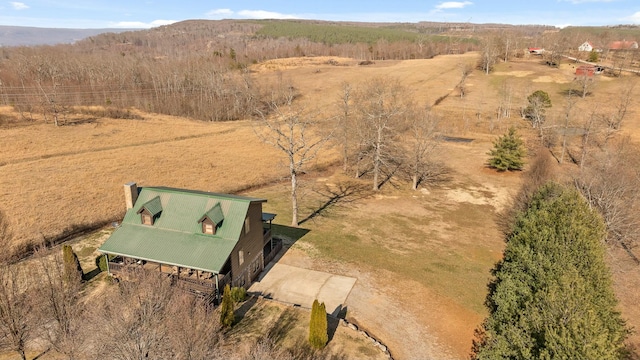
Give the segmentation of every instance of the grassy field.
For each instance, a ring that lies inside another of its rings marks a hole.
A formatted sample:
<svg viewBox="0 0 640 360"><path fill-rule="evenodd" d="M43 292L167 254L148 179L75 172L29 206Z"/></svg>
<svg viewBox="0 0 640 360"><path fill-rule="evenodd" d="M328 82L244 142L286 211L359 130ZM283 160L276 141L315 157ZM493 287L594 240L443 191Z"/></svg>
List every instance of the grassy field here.
<svg viewBox="0 0 640 360"><path fill-rule="evenodd" d="M349 59L334 59L345 66L330 65L329 58L279 59L254 66L251 73L265 81L280 77L291 79L302 95L301 100L309 109L321 109L330 118L343 81L356 85L375 76L394 76L411 89L418 103L425 106L445 97L433 110L443 117L441 125L443 134L474 139L469 143L442 142L436 156L448 166L447 180L411 191L408 184L398 179L385 185L380 193L371 193L369 179L352 179L336 167L336 151L328 148L303 178L302 220L319 209L325 209L300 225L308 231L294 231L283 226L278 230L291 237L289 253L299 255L299 265L356 277L358 281L348 300L348 317L384 340L398 359L408 359L417 351L436 346L443 358L462 359L468 354L474 329L486 315L483 304L491 268L502 255L503 238L495 222L520 186L523 173L498 173L484 167L493 139L511 125L518 127L532 147L536 133L518 116L528 94L539 89L549 92L553 104L547 121L550 126L562 125L566 90L573 79L573 64L564 64L558 69L546 67L535 59L499 64L489 77L475 70L467 79L468 93L462 99L455 89L465 65L476 63L476 54L437 57L431 60L383 61L364 67ZM12 225L15 245L51 239L74 227L119 220L124 211L122 184L134 180L142 186L159 185L223 192L240 192L269 199L265 210L278 212L277 224L288 225L291 219L285 169L279 153L258 141L249 122L207 123L154 114L141 114L144 120L119 120L102 118L59 127L37 121L0 127L0 203ZM574 125L578 127L595 107L602 112L614 110L616 99L628 81L637 82L637 78L600 78L588 99L578 99L572 112ZM637 282L637 267L620 265L614 269L617 293L622 295L622 313L637 327L640 323L633 309L640 299L629 287ZM640 99L634 97L622 132L640 141L640 122L637 111ZM82 256L83 266L89 267L104 233L73 245ZM499 120L494 115L506 89L511 89L512 118ZM349 188L350 193L328 208L323 207L332 193ZM267 318L282 316L268 307L255 309ZM580 138L569 138L570 146L578 146ZM2 108L2 115L13 116L12 109ZM631 339L640 344L639 335Z"/></svg>

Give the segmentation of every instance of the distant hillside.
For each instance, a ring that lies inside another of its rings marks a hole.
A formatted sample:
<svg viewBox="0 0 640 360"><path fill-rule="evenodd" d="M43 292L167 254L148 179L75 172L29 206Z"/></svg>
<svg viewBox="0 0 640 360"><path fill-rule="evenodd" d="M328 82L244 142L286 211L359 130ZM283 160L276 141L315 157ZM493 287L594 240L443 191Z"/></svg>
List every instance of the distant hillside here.
<svg viewBox="0 0 640 360"><path fill-rule="evenodd" d="M73 29L51 28L24 27L16 26L0 26L0 46L23 46L46 45L51 45L67 43L73 43L79 40L92 36L104 33L118 33L132 30L130 29Z"/></svg>

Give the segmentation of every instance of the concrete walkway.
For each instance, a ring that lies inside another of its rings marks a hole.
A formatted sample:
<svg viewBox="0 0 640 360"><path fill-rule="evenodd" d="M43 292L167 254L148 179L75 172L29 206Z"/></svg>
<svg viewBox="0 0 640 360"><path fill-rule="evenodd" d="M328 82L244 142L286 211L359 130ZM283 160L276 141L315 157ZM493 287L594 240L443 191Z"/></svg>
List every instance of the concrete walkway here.
<svg viewBox="0 0 640 360"><path fill-rule="evenodd" d="M357 280L354 278L330 274L325 272L310 270L283 264L276 263L266 269L256 282L251 285L249 292L258 293L276 300L299 305L303 307L310 308L315 299L325 303L327 312L337 316Z"/></svg>

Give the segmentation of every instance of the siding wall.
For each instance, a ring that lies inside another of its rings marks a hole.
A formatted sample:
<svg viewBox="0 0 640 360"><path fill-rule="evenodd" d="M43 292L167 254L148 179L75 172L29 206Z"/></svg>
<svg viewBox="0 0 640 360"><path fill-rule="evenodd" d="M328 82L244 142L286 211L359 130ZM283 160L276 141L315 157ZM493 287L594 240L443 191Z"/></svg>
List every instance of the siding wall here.
<svg viewBox="0 0 640 360"><path fill-rule="evenodd" d="M248 287L253 279L257 276L264 267L263 260L263 238L262 215L262 203L256 202L250 205L248 210L249 226L249 232L245 233L244 229L236 246L231 254L231 262L233 279L232 286L243 286ZM239 261L239 251L243 251L244 262L240 266ZM255 265L256 260L258 265L257 271L250 265ZM244 284L241 283L244 278Z"/></svg>

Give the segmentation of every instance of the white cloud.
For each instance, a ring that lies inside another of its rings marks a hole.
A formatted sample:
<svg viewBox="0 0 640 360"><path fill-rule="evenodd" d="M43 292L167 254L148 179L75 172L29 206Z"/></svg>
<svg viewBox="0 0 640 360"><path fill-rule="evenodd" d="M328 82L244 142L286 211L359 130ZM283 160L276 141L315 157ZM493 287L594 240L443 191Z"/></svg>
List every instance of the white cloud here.
<svg viewBox="0 0 640 360"><path fill-rule="evenodd" d="M289 14L285 14L274 12L267 11L263 10L242 10L238 11L238 15L246 18L257 19L299 19L300 17L295 15Z"/></svg>
<svg viewBox="0 0 640 360"><path fill-rule="evenodd" d="M232 16L234 13L235 12L230 9L215 9L206 13L206 16L211 17L217 17Z"/></svg>
<svg viewBox="0 0 640 360"><path fill-rule="evenodd" d="M634 23L640 23L640 11L639 11L628 17L624 19L630 21Z"/></svg>
<svg viewBox="0 0 640 360"><path fill-rule="evenodd" d="M470 5L473 5L473 3L469 1L459 2L454 2L444 2L437 5L436 5L435 9L439 10L450 9L460 9Z"/></svg>
<svg viewBox="0 0 640 360"><path fill-rule="evenodd" d="M167 25L177 22L176 20L154 20L154 21L147 23L135 21L123 21L109 24L109 27L116 28L149 28Z"/></svg>
<svg viewBox="0 0 640 360"><path fill-rule="evenodd" d="M11 6L16 10L24 10L29 8L29 6L24 3L20 2L10 2Z"/></svg>

